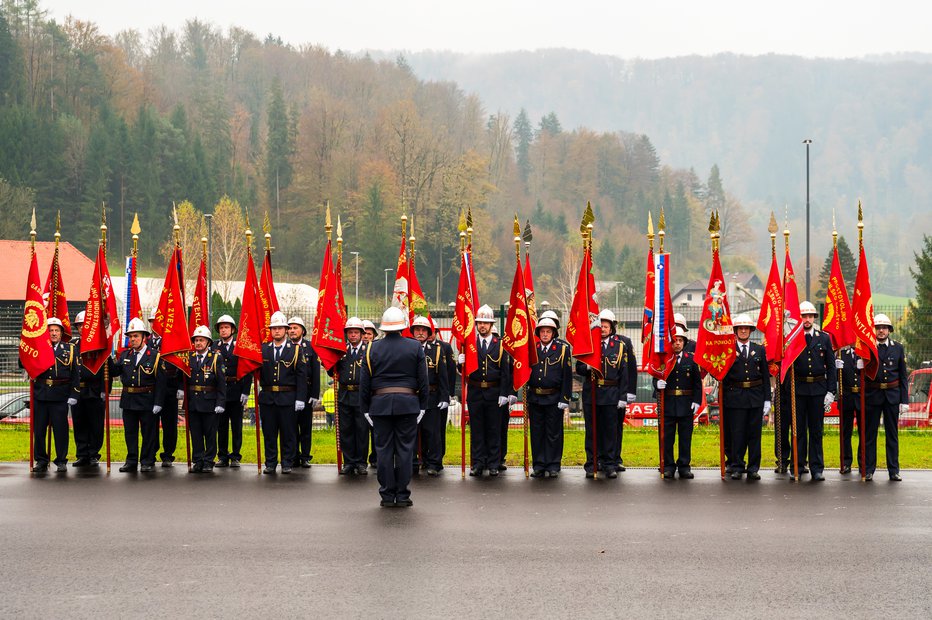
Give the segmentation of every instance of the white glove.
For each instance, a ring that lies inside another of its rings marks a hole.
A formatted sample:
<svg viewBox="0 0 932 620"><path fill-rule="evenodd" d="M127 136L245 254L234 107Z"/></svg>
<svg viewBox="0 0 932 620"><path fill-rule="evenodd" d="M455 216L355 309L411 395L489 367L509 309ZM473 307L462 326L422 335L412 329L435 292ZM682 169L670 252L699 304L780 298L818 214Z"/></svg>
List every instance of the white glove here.
<svg viewBox="0 0 932 620"><path fill-rule="evenodd" d="M862 358L858 358L856 362L856 369L861 370L865 368L865 366L864 362Z"/></svg>
<svg viewBox="0 0 932 620"><path fill-rule="evenodd" d="M180 389L176 391L176 399L180 401L184 399L184 391Z"/></svg>
<svg viewBox="0 0 932 620"><path fill-rule="evenodd" d="M771 401L765 401L763 407L763 415L767 415L771 409Z"/></svg>
<svg viewBox="0 0 932 620"><path fill-rule="evenodd" d="M300 400L297 400L295 404L295 411L298 412L303 411L305 408L305 402Z"/></svg>
<svg viewBox="0 0 932 620"><path fill-rule="evenodd" d="M461 365L465 363L465 355L464 353L460 353L457 359L457 363Z"/></svg>
<svg viewBox="0 0 932 620"><path fill-rule="evenodd" d="M557 404L558 408L558 409L563 410L565 410L564 411L569 409L569 404L564 402L561 402Z"/></svg>
<svg viewBox="0 0 932 620"><path fill-rule="evenodd" d="M632 393L628 393L626 398L628 403L634 403L636 400L636 395Z"/></svg>
<svg viewBox="0 0 932 620"><path fill-rule="evenodd" d="M67 404L72 407L77 405L77 399L73 397L69 398L68 397Z"/></svg>
<svg viewBox="0 0 932 620"><path fill-rule="evenodd" d="M106 398L106 394L103 392L100 393L100 398L101 400L105 400Z"/></svg>
<svg viewBox="0 0 932 620"><path fill-rule="evenodd" d="M622 410L626 408L626 400L619 400L617 404L617 409Z"/></svg>
<svg viewBox="0 0 932 620"><path fill-rule="evenodd" d="M511 395L507 397L509 406L512 406L516 404L517 400L518 400L516 395Z"/></svg>
<svg viewBox="0 0 932 620"><path fill-rule="evenodd" d="M498 399L498 406L501 407L506 406L508 403L508 398L504 396L500 396Z"/></svg>
<svg viewBox="0 0 932 620"><path fill-rule="evenodd" d="M321 405L321 400L315 398L311 398L308 404L313 408L314 408Z"/></svg>
<svg viewBox="0 0 932 620"><path fill-rule="evenodd" d="M691 405L691 409L694 416L696 414L699 408L699 404L695 403L692 403Z"/></svg>
<svg viewBox="0 0 932 620"><path fill-rule="evenodd" d="M844 360L838 357L835 361L835 365L836 369L843 369L844 367Z"/></svg>
<svg viewBox="0 0 932 620"><path fill-rule="evenodd" d="M824 403L825 407L829 407L834 401L834 396L831 392L827 392L824 398Z"/></svg>
<svg viewBox="0 0 932 620"><path fill-rule="evenodd" d="M662 380L658 380L657 384L657 388L660 390L664 390L665 389L667 384L666 381L661 379Z"/></svg>
<svg viewBox="0 0 932 620"><path fill-rule="evenodd" d="M220 414L224 413L225 410L224 407L220 406L216 406L214 410L215 415L216 414Z"/></svg>
<svg viewBox="0 0 932 620"><path fill-rule="evenodd" d="M372 426L373 428L374 424L373 421L369 414L367 413L363 415L369 424L371 428Z"/></svg>
<svg viewBox="0 0 932 620"><path fill-rule="evenodd" d="M438 404L438 408L441 410L445 410L449 407L449 403L447 402L442 402Z"/></svg>
<svg viewBox="0 0 932 620"><path fill-rule="evenodd" d="M240 399L241 405L245 406L246 405L248 400L248 396L245 394L241 394Z"/></svg>
<svg viewBox="0 0 932 620"><path fill-rule="evenodd" d="M425 410L420 410L419 414L417 418L417 423L419 424L423 418L426 412Z"/></svg>
<svg viewBox="0 0 932 620"><path fill-rule="evenodd" d="M900 404L899 407L899 413L902 415L908 413L908 404Z"/></svg>
<svg viewBox="0 0 932 620"><path fill-rule="evenodd" d="M162 407L158 405L154 405L156 406L153 406L153 414L158 415L162 411Z"/></svg>

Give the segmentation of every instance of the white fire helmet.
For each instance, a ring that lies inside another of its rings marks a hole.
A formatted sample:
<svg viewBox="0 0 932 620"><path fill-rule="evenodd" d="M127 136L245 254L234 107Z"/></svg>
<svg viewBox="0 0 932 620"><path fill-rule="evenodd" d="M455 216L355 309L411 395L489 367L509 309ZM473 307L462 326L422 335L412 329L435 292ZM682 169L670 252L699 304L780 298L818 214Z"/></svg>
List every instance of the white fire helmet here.
<svg viewBox="0 0 932 620"><path fill-rule="evenodd" d="M427 317L421 316L416 316L411 324L412 330L414 326L426 327L429 331L429 335L432 335L434 331L434 328L431 322Z"/></svg>
<svg viewBox="0 0 932 620"><path fill-rule="evenodd" d="M228 324L232 327L234 332L238 329L235 320L229 315L224 314L215 322L215 327L218 331L221 324Z"/></svg>
<svg viewBox="0 0 932 620"><path fill-rule="evenodd" d="M893 329L893 325L892 322L886 314L881 313L874 316L874 323L875 327L880 326L887 326L892 333Z"/></svg>
<svg viewBox="0 0 932 620"><path fill-rule="evenodd" d="M213 341L212 335L208 327L203 325L195 328L195 329L192 335L192 340L197 337L202 337L206 339L211 342Z"/></svg>
<svg viewBox="0 0 932 620"><path fill-rule="evenodd" d="M81 310L76 316L74 322L76 324L83 324L85 320L86 312L86 311Z"/></svg>
<svg viewBox="0 0 932 620"><path fill-rule="evenodd" d="M819 315L815 307L811 302L807 301L803 301L800 305L800 315L803 316L810 315L815 316Z"/></svg>
<svg viewBox="0 0 932 620"><path fill-rule="evenodd" d="M396 332L404 330L407 325L407 318L406 314L402 309L395 307L388 307L382 315L380 330L386 332Z"/></svg>
<svg viewBox="0 0 932 620"><path fill-rule="evenodd" d="M344 327L344 331L351 329L358 329L363 332L365 328L364 322L359 319L359 318L355 316L348 318Z"/></svg>
<svg viewBox="0 0 932 620"><path fill-rule="evenodd" d="M134 333L143 333L148 334L150 333L142 319L138 318L133 318L129 323L125 331L127 335Z"/></svg>
<svg viewBox="0 0 932 620"><path fill-rule="evenodd" d="M488 305L482 305L478 310L475 318L475 322L493 323L495 322L494 313L493 309Z"/></svg>
<svg viewBox="0 0 932 620"><path fill-rule="evenodd" d="M548 319L552 320L555 324L558 330L560 326L560 321L558 315L552 310L547 310L541 314L539 320Z"/></svg>
<svg viewBox="0 0 932 620"><path fill-rule="evenodd" d="M284 314L280 310L271 315L269 324L269 328L278 327L282 327L287 328L289 325Z"/></svg>
<svg viewBox="0 0 932 620"><path fill-rule="evenodd" d="M752 329L752 331L756 329L756 326L748 314L743 313L736 316L733 321L733 325L735 328L740 327L748 327Z"/></svg>
<svg viewBox="0 0 932 620"><path fill-rule="evenodd" d="M674 313L674 321L675 325L683 326L681 327L685 330L689 329L686 319L684 315L680 313Z"/></svg>
<svg viewBox="0 0 932 620"><path fill-rule="evenodd" d="M289 326L295 324L299 325L302 329L303 335L307 335L307 329L304 322L302 318L298 316L293 316L288 320Z"/></svg>

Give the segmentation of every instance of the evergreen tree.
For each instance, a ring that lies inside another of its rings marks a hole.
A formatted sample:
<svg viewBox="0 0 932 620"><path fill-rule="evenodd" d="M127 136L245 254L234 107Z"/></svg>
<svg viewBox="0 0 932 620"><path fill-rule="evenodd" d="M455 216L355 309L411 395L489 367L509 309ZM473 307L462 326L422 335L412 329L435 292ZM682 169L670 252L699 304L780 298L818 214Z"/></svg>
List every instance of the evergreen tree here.
<svg viewBox="0 0 932 620"><path fill-rule="evenodd" d="M844 237L840 235L838 239L838 248L839 260L847 291L848 291L849 299L853 299L854 285L857 269L857 262ZM820 301L824 300L826 294L828 281L831 273L831 267L833 256L833 250L830 249L824 262L818 280L818 289L815 295L814 299Z"/></svg>
<svg viewBox="0 0 932 620"><path fill-rule="evenodd" d="M706 185L704 205L707 213L714 211L720 211L724 209L726 199L722 181L718 165L714 164L712 168Z"/></svg>
<svg viewBox="0 0 932 620"><path fill-rule="evenodd" d="M556 136L562 132L562 127L554 111L549 113L540 120L539 132L542 134L546 134L552 136Z"/></svg>
<svg viewBox="0 0 932 620"><path fill-rule="evenodd" d="M514 122L513 128L516 144L515 148L516 154L516 161L520 177L526 189L528 181L532 168L530 157L530 149L533 138L533 130L526 111L523 107Z"/></svg>
<svg viewBox="0 0 932 620"><path fill-rule="evenodd" d="M932 360L932 236L924 235L923 240L923 247L921 253L914 253L916 263L915 268L910 267L910 272L915 282L915 299L909 302L905 321L901 329L901 338L905 341L908 366L912 368L918 368L922 362Z"/></svg>
<svg viewBox="0 0 932 620"><path fill-rule="evenodd" d="M280 221L280 199L281 191L287 188L291 183L293 168L290 160L294 147L294 141L292 136L291 125L280 79L276 77L273 81L271 88L267 116L266 165L266 184L269 203L275 210L276 218Z"/></svg>

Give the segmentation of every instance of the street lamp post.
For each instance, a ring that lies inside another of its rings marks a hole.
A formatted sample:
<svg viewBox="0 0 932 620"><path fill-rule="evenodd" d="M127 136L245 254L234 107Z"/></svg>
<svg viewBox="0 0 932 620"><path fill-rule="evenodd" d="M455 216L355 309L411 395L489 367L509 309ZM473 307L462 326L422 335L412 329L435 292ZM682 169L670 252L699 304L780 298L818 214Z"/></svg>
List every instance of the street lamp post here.
<svg viewBox="0 0 932 620"><path fill-rule="evenodd" d="M349 253L355 255L355 306L354 315L358 316L358 294L359 272L359 251L353 251Z"/></svg>
<svg viewBox="0 0 932 620"><path fill-rule="evenodd" d="M205 214L205 218L207 225L208 251L207 260L207 300L208 314L210 309L212 298L212 222L213 214ZM209 324L212 323L212 317L208 316Z"/></svg>
<svg viewBox="0 0 932 620"><path fill-rule="evenodd" d="M394 270L391 268L384 268L385 284L384 305L387 309L388 303L388 273Z"/></svg>
<svg viewBox="0 0 932 620"><path fill-rule="evenodd" d="M810 147L812 140L807 138L803 142L806 147L806 299L811 300L811 278L810 255Z"/></svg>

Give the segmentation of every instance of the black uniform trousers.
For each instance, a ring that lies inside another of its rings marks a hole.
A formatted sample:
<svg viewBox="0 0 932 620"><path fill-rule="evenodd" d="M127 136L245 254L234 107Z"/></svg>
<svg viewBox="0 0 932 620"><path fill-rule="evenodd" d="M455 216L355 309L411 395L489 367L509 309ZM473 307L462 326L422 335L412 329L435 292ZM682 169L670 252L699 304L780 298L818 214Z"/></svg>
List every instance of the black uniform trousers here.
<svg viewBox="0 0 932 620"><path fill-rule="evenodd" d="M218 459L223 462L231 460L242 461L243 421L243 406L239 398L224 402L225 411L217 416L217 441ZM229 445L232 438L232 449L228 449Z"/></svg>
<svg viewBox="0 0 932 620"><path fill-rule="evenodd" d="M627 404L625 408L617 410L618 424L616 435L615 448L613 453L615 466L618 467L623 465L622 453L623 435L627 408Z"/></svg>
<svg viewBox="0 0 932 620"><path fill-rule="evenodd" d="M682 474L691 471L691 441L693 430L693 416L664 416L664 447L664 473L671 473L677 470ZM679 435L678 452L676 460L674 462L674 447L675 435Z"/></svg>
<svg viewBox="0 0 932 620"><path fill-rule="evenodd" d="M158 449L158 432L159 416L153 414L151 410L145 410L124 409L122 410L127 451L126 464L132 466L138 463L144 465L154 465L156 453ZM142 445L140 454L139 439L140 429L142 436Z"/></svg>
<svg viewBox="0 0 932 620"><path fill-rule="evenodd" d="M211 412L199 412L189 411L188 416L192 441L192 463L212 466L216 455L217 446L216 439L217 434L218 414Z"/></svg>
<svg viewBox="0 0 932 620"><path fill-rule="evenodd" d="M95 459L99 460L101 456L100 452L104 441L104 401L98 397L83 397L78 399L78 403L72 409L72 416L77 459Z"/></svg>
<svg viewBox="0 0 932 620"><path fill-rule="evenodd" d="M56 457L54 461L56 465L66 464L69 444L68 405L66 401L36 401L34 407L35 420L34 429L34 452L36 465L48 465L50 458L46 448L46 439L49 426L51 426L54 441Z"/></svg>
<svg viewBox="0 0 932 620"><path fill-rule="evenodd" d="M162 409L157 417L162 430L161 442L162 450L159 456L160 460L172 462L175 460L174 453L177 447L178 431L178 401L174 390L167 389L162 403L155 403L162 405Z"/></svg>
<svg viewBox="0 0 932 620"><path fill-rule="evenodd" d="M547 405L534 404L528 403L528 409L532 458L532 467L534 471L560 472L564 441L563 420L563 412L557 404Z"/></svg>
<svg viewBox="0 0 932 620"><path fill-rule="evenodd" d="M358 406L339 405L339 426L341 447L344 465L348 465L356 467L366 466L369 447L369 425Z"/></svg>
<svg viewBox="0 0 932 620"><path fill-rule="evenodd" d="M843 465L850 468L855 461L860 469L861 464L860 449L863 434L861 430L859 411L855 408L847 408L842 413L842 442L844 453L842 461ZM853 430L856 423L859 429L858 434L858 445L853 450ZM847 393L843 396L845 400L859 398L860 394L851 394Z"/></svg>
<svg viewBox="0 0 932 620"><path fill-rule="evenodd" d="M763 412L762 407L740 408L729 407L723 410L725 420L729 421L729 427L723 427L723 431L730 427L730 433L724 433L725 448L731 452L730 464L733 471L743 472L759 472L762 454L761 443ZM730 449L728 447L728 438L732 441ZM747 461L745 461L745 453L747 453Z"/></svg>
<svg viewBox="0 0 932 620"><path fill-rule="evenodd" d="M295 459L297 452L297 445L295 413L293 404L281 406L277 405L260 403L260 413L261 431L264 439L265 461L266 467L275 468L279 461L279 437L281 446L281 463L285 466L291 466Z"/></svg>
<svg viewBox="0 0 932 620"><path fill-rule="evenodd" d="M431 407L426 410L419 427L420 428L418 446L420 466L438 470L442 468L443 448L442 437L444 430L442 415L443 411L436 407Z"/></svg>
<svg viewBox="0 0 932 620"><path fill-rule="evenodd" d="M614 470L615 459L614 455L618 424L618 412L617 405L596 405L596 426L595 430L598 456L598 469L602 471ZM584 468L587 473L593 472L592 413L592 404L583 404L583 409L585 425L585 442L586 460Z"/></svg>
<svg viewBox="0 0 932 620"><path fill-rule="evenodd" d="M801 467L808 463L811 474L821 474L824 469L823 445L824 409L824 394L808 396L796 394L796 417L798 462ZM787 436L787 441L784 445L784 455L787 463L792 467L792 444ZM787 426L792 424L792 410L787 406L781 413L781 417L785 417Z"/></svg>
<svg viewBox="0 0 932 620"><path fill-rule="evenodd" d="M873 474L877 464L877 440L880 422L882 418L885 432L885 442L887 469L889 474L899 474L898 449L898 429L899 405L890 403L885 400L880 406L868 406L866 413L866 457L867 473Z"/></svg>
<svg viewBox="0 0 932 620"><path fill-rule="evenodd" d="M501 438L502 416L507 414L507 406L499 407L496 401L488 401L481 399L468 399L470 434L471 467L478 467L484 469L498 468L502 462L501 445Z"/></svg>
<svg viewBox="0 0 932 620"><path fill-rule="evenodd" d="M300 460L311 460L313 415L313 409L308 402L303 410L296 413L296 433L298 445L298 450L294 465L298 466Z"/></svg>
<svg viewBox="0 0 932 620"><path fill-rule="evenodd" d="M403 501L410 499L410 491L408 487L412 477L413 468L412 464L417 434L417 414L405 414L407 415L372 416L377 458L377 477L380 484L379 493L384 501Z"/></svg>

